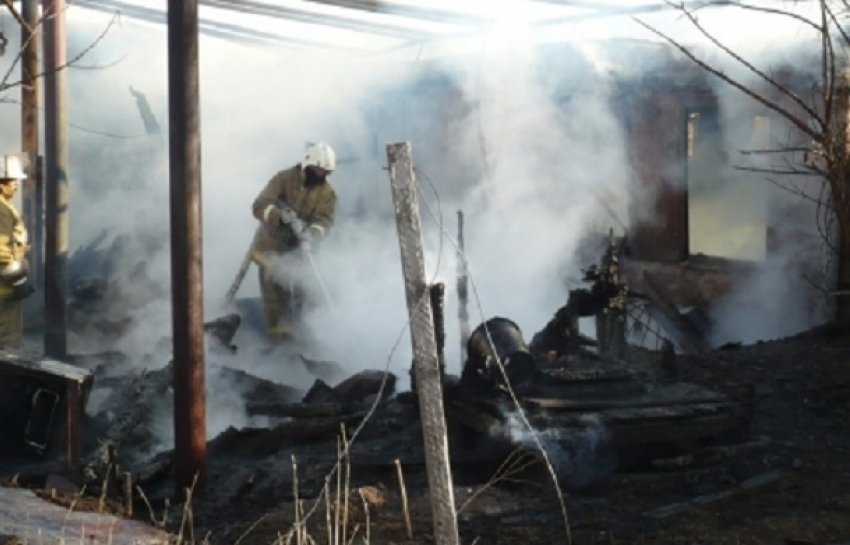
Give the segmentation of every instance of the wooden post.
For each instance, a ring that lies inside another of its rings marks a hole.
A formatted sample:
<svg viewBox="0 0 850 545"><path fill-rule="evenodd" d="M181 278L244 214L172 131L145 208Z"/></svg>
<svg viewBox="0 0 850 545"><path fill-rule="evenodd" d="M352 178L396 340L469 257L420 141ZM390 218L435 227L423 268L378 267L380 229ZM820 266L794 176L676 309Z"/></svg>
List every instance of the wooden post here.
<svg viewBox="0 0 850 545"><path fill-rule="evenodd" d="M390 178L393 195L413 348L414 370L422 425L434 531L434 542L440 545L457 545L459 541L452 482L448 456L448 443L441 380L428 286L425 275L422 237L410 143L401 142L387 145Z"/></svg>
<svg viewBox="0 0 850 545"><path fill-rule="evenodd" d="M463 364L467 358L467 344L471 332L469 324L468 303L468 273L466 263L464 236L464 216L462 211L458 209L458 251L457 282L458 306L458 313L460 332L460 345L461 363Z"/></svg>
<svg viewBox="0 0 850 545"><path fill-rule="evenodd" d="M189 496L203 490L206 482L206 408L203 318L202 222L199 74L198 0L168 0L169 134L172 309L174 372L175 487L178 498L188 500Z"/></svg>
<svg viewBox="0 0 850 545"><path fill-rule="evenodd" d="M66 23L66 0L43 0L44 79L46 176L45 183L45 240L44 263L45 327L45 353L56 359L63 359L67 353L66 312L66 269L69 240L69 187L69 167L67 78Z"/></svg>
<svg viewBox="0 0 850 545"><path fill-rule="evenodd" d="M27 178L22 185L22 215L28 231L31 247L29 256L31 282L41 290L43 278L42 262L43 258L42 191L40 171L38 167L39 145L39 91L40 83L37 76L39 72L39 36L38 32L39 18L38 12L39 0L22 0L21 5L21 17L26 24L21 26L21 110L22 150L28 158Z"/></svg>

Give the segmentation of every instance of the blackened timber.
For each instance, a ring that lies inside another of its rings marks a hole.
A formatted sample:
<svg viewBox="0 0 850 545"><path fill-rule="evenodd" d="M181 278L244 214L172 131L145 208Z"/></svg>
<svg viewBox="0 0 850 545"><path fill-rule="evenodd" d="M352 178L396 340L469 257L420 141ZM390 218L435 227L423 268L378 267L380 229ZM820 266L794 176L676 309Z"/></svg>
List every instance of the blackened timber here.
<svg viewBox="0 0 850 545"><path fill-rule="evenodd" d="M206 407L205 400L202 247L200 118L199 97L199 29L197 0L168 0L168 11L170 192L172 291L174 375L175 484L177 496L182 498L191 490L203 490L206 479Z"/></svg>
<svg viewBox="0 0 850 545"><path fill-rule="evenodd" d="M445 285L442 283L435 283L429 287L430 301L432 309L433 325L439 365L442 373L445 373L445 341L446 337L445 324Z"/></svg>
<svg viewBox="0 0 850 545"><path fill-rule="evenodd" d="M303 418L336 417L344 415L350 415L357 411L365 408L363 404L317 403L253 403L249 402L246 408L248 416L255 416L259 415L280 417Z"/></svg>
<svg viewBox="0 0 850 545"><path fill-rule="evenodd" d="M461 362L465 362L467 357L466 349L467 343L471 333L469 322L468 305L468 273L466 265L464 234L464 216L462 210L458 210L458 248L457 285L458 307L458 314L460 333L461 357Z"/></svg>
<svg viewBox="0 0 850 545"><path fill-rule="evenodd" d="M667 323L674 341L686 352L704 352L712 349L699 331L682 315L668 297L666 297L659 281L652 276L647 270L643 272L643 290L653 306L661 312Z"/></svg>
<svg viewBox="0 0 850 545"><path fill-rule="evenodd" d="M647 514L654 518L664 518L685 511L694 507L707 505L730 497L739 493L747 492L774 482L778 480L782 477L782 473L774 471L761 474L749 478L730 488L720 491L695 497L689 500L665 506L654 510Z"/></svg>

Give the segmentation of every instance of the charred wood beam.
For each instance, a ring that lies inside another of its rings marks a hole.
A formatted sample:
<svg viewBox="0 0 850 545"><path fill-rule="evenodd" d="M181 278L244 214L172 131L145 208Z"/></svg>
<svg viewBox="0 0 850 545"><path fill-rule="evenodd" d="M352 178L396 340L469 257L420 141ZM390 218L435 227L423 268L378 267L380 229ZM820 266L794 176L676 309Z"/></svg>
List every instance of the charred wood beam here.
<svg viewBox="0 0 850 545"><path fill-rule="evenodd" d="M204 331L210 336L220 343L220 347L233 351L232 341L237 331L241 324L241 317L234 313L222 317L204 324Z"/></svg>
<svg viewBox="0 0 850 545"><path fill-rule="evenodd" d="M634 379L634 373L630 370L626 368L612 368L608 367L582 370L556 367L558 368L541 368L540 373L545 377L556 381L560 383L576 383L609 382L630 381Z"/></svg>
<svg viewBox="0 0 850 545"><path fill-rule="evenodd" d="M710 351L711 347L698 329L688 321L665 294L660 282L647 271L643 272L643 290L652 305L659 310L668 322L670 332L679 346L686 352L703 352Z"/></svg>
<svg viewBox="0 0 850 545"><path fill-rule="evenodd" d="M662 401L654 399L636 400L595 400L557 399L525 398L524 402L537 409L544 409L558 411L602 411L618 409L675 407L690 405L697 405L714 403L721 406L725 403L717 400L721 396L708 396L685 400L676 400ZM732 402L725 402L727 404Z"/></svg>
<svg viewBox="0 0 850 545"><path fill-rule="evenodd" d="M124 387L115 394L116 399L121 399L125 409L110 427L105 435L99 438L99 447L87 456L83 465L83 478L89 482L97 482L102 480L102 475L108 471L121 447L148 416L154 403L167 394L172 382L173 364L169 363L161 369L151 372L144 372L133 380L127 381Z"/></svg>
<svg viewBox="0 0 850 545"><path fill-rule="evenodd" d="M668 458L653 460L651 464L653 468L665 470L675 470L687 467L702 466L714 464L752 453L752 451L766 448L770 443L767 439L732 445L708 446L684 455Z"/></svg>
<svg viewBox="0 0 850 545"><path fill-rule="evenodd" d="M463 395L447 397L445 406L446 416L449 421L454 421L485 435L490 433L504 424L505 417L495 404L477 402Z"/></svg>
<svg viewBox="0 0 850 545"><path fill-rule="evenodd" d="M352 416L357 412L363 410L364 406L360 404L322 403L263 403L248 403L246 408L248 416L268 416L298 418L316 418L329 417Z"/></svg>
<svg viewBox="0 0 850 545"><path fill-rule="evenodd" d="M462 210L458 210L458 234L457 238L458 244L457 289L458 305L458 314L460 335L461 353L461 362L466 361L467 355L466 348L469 337L471 333L469 322L468 303L468 288L469 280L465 254L464 227L464 215Z"/></svg>
<svg viewBox="0 0 850 545"><path fill-rule="evenodd" d="M300 398L303 392L293 387L281 384L252 375L242 370L224 366L219 371L220 377L227 383L236 389L242 392L243 396L258 399L274 400L284 403L294 402Z"/></svg>
<svg viewBox="0 0 850 545"><path fill-rule="evenodd" d="M695 507L708 505L717 501L726 499L735 495L746 492L765 486L774 482L781 478L782 472L769 472L746 479L736 486L728 489L704 495L682 502L671 504L654 510L648 513L649 516L655 518L663 518L683 512Z"/></svg>
<svg viewBox="0 0 850 545"><path fill-rule="evenodd" d="M438 361L442 375L445 373L445 341L446 337L445 322L445 285L442 283L435 283L429 287L430 302L432 309L432 317Z"/></svg>

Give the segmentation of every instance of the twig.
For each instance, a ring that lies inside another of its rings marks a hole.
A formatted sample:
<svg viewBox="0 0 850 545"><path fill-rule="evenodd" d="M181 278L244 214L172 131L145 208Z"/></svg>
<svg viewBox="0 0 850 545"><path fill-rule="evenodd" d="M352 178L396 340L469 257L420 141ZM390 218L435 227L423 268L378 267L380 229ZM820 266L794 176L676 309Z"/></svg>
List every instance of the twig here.
<svg viewBox="0 0 850 545"><path fill-rule="evenodd" d="M408 504L408 497L403 472L400 459L396 458L394 461L397 473L401 495L403 513L405 521L407 536L408 539L413 539L413 533Z"/></svg>
<svg viewBox="0 0 850 545"><path fill-rule="evenodd" d="M133 516L133 491L132 476L131 472L125 472L124 475L123 486L123 490L125 502L125 508L126 514L129 518Z"/></svg>
<svg viewBox="0 0 850 545"><path fill-rule="evenodd" d="M302 533L300 529L299 497L298 486L298 476L296 455L291 455L293 475L293 491L295 515L294 516L294 528L296 532L296 541L298 545L303 545L302 538Z"/></svg>
<svg viewBox="0 0 850 545"><path fill-rule="evenodd" d="M511 452L507 458L502 462L492 478L486 483L475 491L461 506L458 510L459 514L478 497L485 491L495 486L498 482L510 480L511 475L518 474L522 471L534 465L535 461L531 459L519 466L522 454L520 448Z"/></svg>
<svg viewBox="0 0 850 545"><path fill-rule="evenodd" d="M343 513L342 530L342 542L345 543L347 536L348 508L350 489L350 460L348 450L348 444L346 434L345 423L341 424L341 436L342 442L346 447L343 453L344 464L343 467L345 472L344 481Z"/></svg>
<svg viewBox="0 0 850 545"><path fill-rule="evenodd" d="M236 541L233 545L239 545L245 537L247 537L262 521L268 517L272 513L265 513L255 521Z"/></svg>
<svg viewBox="0 0 850 545"><path fill-rule="evenodd" d="M330 497L329 484L325 483L324 487L324 491L326 507L326 517L327 535L327 539L328 543L332 543L331 540L333 533L333 528L331 520L331 511L332 509Z"/></svg>
<svg viewBox="0 0 850 545"><path fill-rule="evenodd" d="M363 493L362 487L358 489L364 508L365 516L365 525L366 523L365 532L365 543L370 543L370 517L369 506ZM353 542L354 537L357 532L353 532L351 540Z"/></svg>
<svg viewBox="0 0 850 545"><path fill-rule="evenodd" d="M635 17L634 20L672 45L699 66L708 72L772 110L778 113L809 137L816 141L821 141L823 135L813 130L802 120L778 104L762 96L751 89L700 59L686 47L664 33Z"/></svg>
<svg viewBox="0 0 850 545"><path fill-rule="evenodd" d="M188 528L190 536L190 542L194 542L194 538L193 517L191 505L194 490L198 481L199 473L196 472L191 486L185 489L186 494L183 509L183 516L181 520L180 528L177 539L177 543L182 543L184 529Z"/></svg>

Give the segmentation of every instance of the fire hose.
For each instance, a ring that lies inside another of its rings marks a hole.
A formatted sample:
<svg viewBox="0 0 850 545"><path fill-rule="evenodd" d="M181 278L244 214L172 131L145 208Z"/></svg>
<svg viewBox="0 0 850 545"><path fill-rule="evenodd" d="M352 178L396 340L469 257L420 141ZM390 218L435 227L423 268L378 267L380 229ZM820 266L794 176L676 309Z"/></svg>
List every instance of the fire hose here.
<svg viewBox="0 0 850 545"><path fill-rule="evenodd" d="M327 304L333 310L337 310L314 256L309 242L302 242L299 247L305 255L325 299ZM234 299L250 267L252 260L252 250L250 246L244 257L236 276L226 294L224 303L228 304ZM300 235L305 229L304 223L296 217L291 226L293 231L296 235Z"/></svg>
<svg viewBox="0 0 850 545"><path fill-rule="evenodd" d="M331 310L336 311L336 307L327 288L311 250L309 243L302 243L301 247L303 252L307 257L319 286L327 303Z"/></svg>

